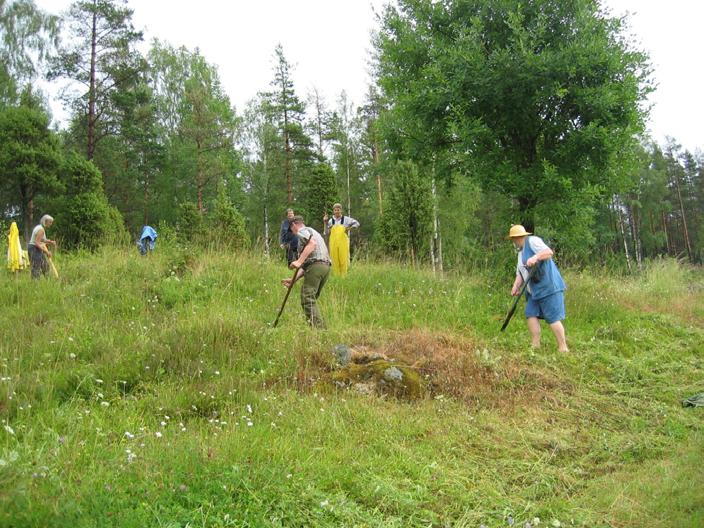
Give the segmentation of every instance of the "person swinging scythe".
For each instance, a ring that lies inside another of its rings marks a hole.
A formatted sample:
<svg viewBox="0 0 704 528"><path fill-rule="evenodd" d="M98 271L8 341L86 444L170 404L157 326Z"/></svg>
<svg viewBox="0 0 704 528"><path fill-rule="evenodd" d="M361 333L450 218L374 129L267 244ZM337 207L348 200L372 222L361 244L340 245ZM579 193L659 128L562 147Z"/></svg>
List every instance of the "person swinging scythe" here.
<svg viewBox="0 0 704 528"><path fill-rule="evenodd" d="M525 290L527 298L525 312L527 323L531 336L531 345L536 348L540 346L541 331L539 319L544 319L547 323L555 336L559 351L568 352L564 327L562 322L565 318L564 291L566 287L558 269L553 260L553 252L540 237L534 236L521 225L513 225L510 229L508 237L512 242L518 253L516 275L511 292L512 296L520 296ZM506 326L512 312L511 311L502 329Z"/></svg>

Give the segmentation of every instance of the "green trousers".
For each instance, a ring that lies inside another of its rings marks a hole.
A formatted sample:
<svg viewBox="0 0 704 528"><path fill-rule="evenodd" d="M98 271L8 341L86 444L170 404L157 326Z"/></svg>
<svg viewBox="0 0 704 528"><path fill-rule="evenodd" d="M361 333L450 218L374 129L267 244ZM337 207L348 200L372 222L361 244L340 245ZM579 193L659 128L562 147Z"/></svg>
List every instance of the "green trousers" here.
<svg viewBox="0 0 704 528"><path fill-rule="evenodd" d="M317 301L330 273L330 266L321 262L310 265L305 271L301 293L301 304L307 319L312 327L317 328L325 328L325 324L321 316L317 306Z"/></svg>

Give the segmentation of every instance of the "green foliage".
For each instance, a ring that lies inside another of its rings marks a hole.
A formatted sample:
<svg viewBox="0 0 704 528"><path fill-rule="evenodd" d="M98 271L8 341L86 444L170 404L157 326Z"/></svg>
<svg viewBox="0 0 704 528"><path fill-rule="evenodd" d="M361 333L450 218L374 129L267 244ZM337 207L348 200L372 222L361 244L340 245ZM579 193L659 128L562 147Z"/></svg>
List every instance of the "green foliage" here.
<svg viewBox="0 0 704 528"><path fill-rule="evenodd" d="M423 257L422 252L427 248L432 226L432 199L429 179L420 175L418 167L412 161L399 161L392 168L392 180L385 197L384 212L379 221L378 234L378 242L384 250L399 254L406 254L415 262Z"/></svg>
<svg viewBox="0 0 704 528"><path fill-rule="evenodd" d="M229 199L224 186L220 187L210 222L212 235L215 243L218 247L241 249L249 247L249 239L245 227L244 217Z"/></svg>
<svg viewBox="0 0 704 528"><path fill-rule="evenodd" d="M262 110L267 116L269 122L275 124L278 132L279 142L278 170L283 177L283 184L286 190L286 203L290 205L294 202L296 194L295 189L303 178L313 158L313 154L311 150L312 142L305 132L303 124L305 112L305 105L296 94L293 79L293 68L286 58L280 43L275 49L274 78L271 82L272 92L261 93L262 101Z"/></svg>
<svg viewBox="0 0 704 528"><path fill-rule="evenodd" d="M58 17L47 14L38 8L32 0L3 0L0 4L0 108L16 103L23 85L34 80L36 75L47 55L58 42Z"/></svg>
<svg viewBox="0 0 704 528"><path fill-rule="evenodd" d="M230 177L241 171L241 154L235 149L235 140L241 123L224 91L216 67L206 61L198 50L192 51L182 47L177 49L155 40L149 54L149 82L153 89L150 109L156 122L154 133L157 137L161 162L157 168L145 167L149 179L144 178L150 193L149 203L152 216L174 223L178 221L178 203L195 202L199 212L203 215L216 200L218 183L226 179L232 188L240 181ZM150 141L144 145L152 149L157 147Z"/></svg>
<svg viewBox="0 0 704 528"><path fill-rule="evenodd" d="M177 231L179 238L190 242L195 241L205 236L205 226L203 217L195 203L191 202L182 202L179 206L179 212L177 222Z"/></svg>
<svg viewBox="0 0 704 528"><path fill-rule="evenodd" d="M625 187L624 178L636 147L634 135L642 129L644 116L639 106L650 89L646 56L630 48L622 35L621 21L603 16L596 0L555 1L484 0L436 2L428 0L404 0L386 9L377 45L379 82L391 104L385 132L397 153L428 163L436 154L445 157L479 180L485 190L497 190L513 200L524 224L531 228L539 221L563 227L573 215L550 209L551 204L569 202L574 215L577 208L585 208L579 214L586 219L596 196L606 196Z"/></svg>
<svg viewBox="0 0 704 528"><path fill-rule="evenodd" d="M33 227L34 215L31 208L35 200L41 200L61 191L62 185L58 177L58 173L61 157L58 140L55 134L48 129L48 117L42 110L29 106L7 107L0 111L0 164L3 174L0 189L4 215L11 211L21 218L24 224L25 233Z"/></svg>
<svg viewBox="0 0 704 528"><path fill-rule="evenodd" d="M145 77L142 75L130 84L122 88L112 96L115 112L115 126L120 132L103 139L97 146L93 161L99 168L103 177L105 192L110 198L111 203L121 211L129 228L133 232L161 217L157 184L165 165L165 155L167 150L157 122L153 92Z"/></svg>
<svg viewBox="0 0 704 528"><path fill-rule="evenodd" d="M325 214L331 214L332 210L332 205L339 200L335 173L330 165L321 162L312 165L301 186L301 194L299 202L301 204L300 213L306 218L306 222L313 226L317 226Z"/></svg>
<svg viewBox="0 0 704 528"><path fill-rule="evenodd" d="M137 43L142 40L142 33L133 27L132 20L133 10L126 6L126 0L109 0L91 1L79 0L70 5L66 20L71 36L52 59L48 75L49 79L65 78L82 86L84 91L76 96L67 95L67 103L73 108L75 134L83 139L87 159L93 159L96 147L102 138L114 133L119 120L115 106L113 96L121 90L132 87L146 66L143 59L136 49Z"/></svg>
<svg viewBox="0 0 704 528"><path fill-rule="evenodd" d="M77 153L71 153L67 157L61 170L66 187L66 193L57 202L55 222L58 237L66 248L81 248L89 250L95 250L106 244L125 242L128 237L121 215L114 207L109 204L103 192L101 175L93 163L82 158Z"/></svg>

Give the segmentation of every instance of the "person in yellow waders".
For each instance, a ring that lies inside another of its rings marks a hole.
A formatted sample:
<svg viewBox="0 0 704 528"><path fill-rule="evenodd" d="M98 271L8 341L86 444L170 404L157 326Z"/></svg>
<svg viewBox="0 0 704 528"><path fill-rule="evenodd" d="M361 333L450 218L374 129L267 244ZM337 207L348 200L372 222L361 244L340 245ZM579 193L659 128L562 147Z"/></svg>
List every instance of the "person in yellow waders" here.
<svg viewBox="0 0 704 528"><path fill-rule="evenodd" d="M325 225L325 235L329 234L329 242L330 254L332 261L332 271L335 276L346 276L349 267L350 255L350 244L348 232L352 229L361 227L359 222L353 218L342 215L342 208L341 204L337 203L333 205L333 217L328 217L327 213L323 218Z"/></svg>

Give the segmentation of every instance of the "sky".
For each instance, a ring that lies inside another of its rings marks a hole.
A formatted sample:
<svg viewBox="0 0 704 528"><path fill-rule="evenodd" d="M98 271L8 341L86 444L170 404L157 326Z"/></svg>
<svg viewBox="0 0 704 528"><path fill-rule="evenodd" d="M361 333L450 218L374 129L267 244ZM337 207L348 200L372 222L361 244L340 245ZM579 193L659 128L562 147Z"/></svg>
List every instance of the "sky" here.
<svg viewBox="0 0 704 528"><path fill-rule="evenodd" d="M334 107L343 89L354 104L362 105L369 81L370 35L379 26L374 12L380 13L387 0L130 0L129 5L134 11L133 21L136 28L145 31L144 53L153 38L190 49L198 48L209 63L217 65L224 88L239 113L258 92L269 90L273 77L274 49L280 42L288 62L293 65L293 78L297 94L303 99L316 88L329 107ZM651 113L648 128L653 139L662 144L668 135L690 151L704 150L704 99L703 95L704 73L697 51L702 49L699 25L704 18L704 0L602 0L602 5L616 17L629 13L629 31L637 47L650 55L657 90L650 96ZM59 13L70 5L70 0L34 0L45 11ZM55 115L62 115L53 104Z"/></svg>

